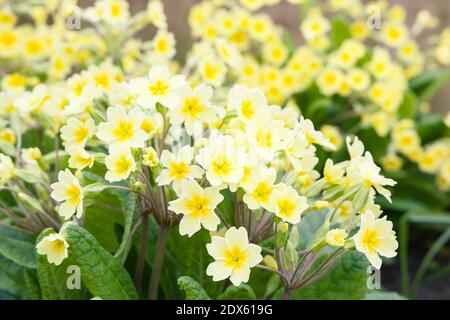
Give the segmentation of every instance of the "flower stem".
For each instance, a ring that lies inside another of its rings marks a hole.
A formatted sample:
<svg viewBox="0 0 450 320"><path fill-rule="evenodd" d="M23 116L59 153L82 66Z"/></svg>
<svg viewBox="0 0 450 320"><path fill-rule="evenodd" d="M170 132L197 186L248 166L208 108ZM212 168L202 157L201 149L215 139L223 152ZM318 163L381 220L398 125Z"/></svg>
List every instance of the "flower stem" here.
<svg viewBox="0 0 450 320"><path fill-rule="evenodd" d="M136 267L135 278L135 286L139 293L141 291L141 287L143 272L145 264L145 259L147 251L148 243L148 213L143 213L142 216L143 229L141 239L140 248L137 265Z"/></svg>
<svg viewBox="0 0 450 320"><path fill-rule="evenodd" d="M288 286L285 286L283 297L284 300L289 300L291 299L292 291Z"/></svg>
<svg viewBox="0 0 450 320"><path fill-rule="evenodd" d="M169 227L168 225L162 224L160 234L157 242L156 253L152 268L152 272L150 281L148 297L149 300L156 300L158 295L159 283L161 272L163 264L165 251L166 246Z"/></svg>

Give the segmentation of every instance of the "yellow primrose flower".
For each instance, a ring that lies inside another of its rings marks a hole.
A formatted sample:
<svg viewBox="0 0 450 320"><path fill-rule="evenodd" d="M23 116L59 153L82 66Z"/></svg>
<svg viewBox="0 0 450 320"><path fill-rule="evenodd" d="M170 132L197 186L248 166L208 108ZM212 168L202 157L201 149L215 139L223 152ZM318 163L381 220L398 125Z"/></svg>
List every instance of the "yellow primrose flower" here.
<svg viewBox="0 0 450 320"><path fill-rule="evenodd" d="M370 77L366 70L355 68L351 70L347 76L348 82L351 88L356 91L361 92L365 91L369 86L370 84Z"/></svg>
<svg viewBox="0 0 450 320"><path fill-rule="evenodd" d="M81 187L77 178L71 173L69 169L64 169L66 170L58 172L58 182L54 183L50 186L52 190L51 197L57 201L62 202L59 207L58 213L67 220L71 218L75 213L77 218L81 218L83 213L83 200L84 196L82 187Z"/></svg>
<svg viewBox="0 0 450 320"><path fill-rule="evenodd" d="M301 25L301 29L302 33L306 40L310 40L321 37L328 32L331 28L329 21L321 15L315 15L311 16L307 15L309 16L303 21Z"/></svg>
<svg viewBox="0 0 450 320"><path fill-rule="evenodd" d="M77 119L77 118L72 117L67 120L67 124L60 129L60 134L64 144L66 148L73 147L77 147L84 148L89 138L93 136L96 128L95 123L93 119L88 119L84 122Z"/></svg>
<svg viewBox="0 0 450 320"><path fill-rule="evenodd" d="M347 232L343 229L332 229L326 234L325 239L326 243L331 246L343 246L345 242L346 237L348 236Z"/></svg>
<svg viewBox="0 0 450 320"><path fill-rule="evenodd" d="M312 122L312 121L301 116L299 124L299 128L304 134L306 138L310 144L318 144L326 148L331 150L335 150L336 148L324 135L321 131L316 131Z"/></svg>
<svg viewBox="0 0 450 320"><path fill-rule="evenodd" d="M361 225L359 231L353 237L355 244L357 250L365 254L369 261L375 268L380 269L382 261L379 255L389 258L396 256L396 251L398 247L398 243L396 239L395 233L392 229L393 225L391 221L386 220L386 216L380 219L377 219L372 212L369 211L361 216Z"/></svg>
<svg viewBox="0 0 450 320"><path fill-rule="evenodd" d="M159 103L168 108L172 108L177 107L180 103L180 98L177 91L181 86L185 85L185 77L181 75L171 75L171 74L167 65L155 65L150 68L147 78L139 78L131 80L131 86L137 95L137 101L140 106L151 109L155 108L157 103Z"/></svg>
<svg viewBox="0 0 450 320"><path fill-rule="evenodd" d="M0 132L0 140L1 140L9 144L14 145L16 141L16 137L14 131L11 129L7 128L5 129L1 129Z"/></svg>
<svg viewBox="0 0 450 320"><path fill-rule="evenodd" d="M159 162L158 156L156 151L153 147L149 147L143 150L143 164L148 166L151 168L156 166Z"/></svg>
<svg viewBox="0 0 450 320"><path fill-rule="evenodd" d="M9 180L15 176L15 168L14 163L13 163L11 158L1 153L0 154L0 185L2 185L6 184Z"/></svg>
<svg viewBox="0 0 450 320"><path fill-rule="evenodd" d="M36 246L37 252L40 255L46 255L47 259L50 264L54 264L57 266L61 264L68 256L68 251L69 245L61 233L53 233L43 238Z"/></svg>
<svg viewBox="0 0 450 320"><path fill-rule="evenodd" d="M282 185L277 185L277 186L270 195L269 202L269 206L268 210L274 213L278 217L287 222L294 224L299 224L301 217L301 213L305 211L308 207L307 198L299 195L297 191L290 186Z"/></svg>
<svg viewBox="0 0 450 320"><path fill-rule="evenodd" d="M182 182L186 180L197 179L201 178L203 175L203 170L199 166L191 164L193 157L194 149L187 145L180 149L176 155L175 155L167 150L163 150L160 160L164 168L155 180L160 185L167 185L173 182L173 187L175 191L180 190Z"/></svg>
<svg viewBox="0 0 450 320"><path fill-rule="evenodd" d="M388 46L397 48L404 44L408 39L409 35L408 30L404 24L398 23L388 23L383 24L380 35L381 40Z"/></svg>
<svg viewBox="0 0 450 320"><path fill-rule="evenodd" d="M126 109L120 106L115 107L109 107L107 110L107 122L100 123L98 127L97 136L99 139L110 145L119 145L125 148L131 147L138 148L143 147L148 137L144 130L141 129L141 124L145 116L143 112L138 108L134 108L127 113Z"/></svg>
<svg viewBox="0 0 450 320"><path fill-rule="evenodd" d="M401 169L403 165L403 160L398 156L394 154L388 154L381 159L381 161L383 168L384 169L388 171L396 171Z"/></svg>
<svg viewBox="0 0 450 320"><path fill-rule="evenodd" d="M180 88L179 92L181 100L181 104L177 107L170 109L168 112L170 123L176 125L184 124L186 131L189 135L193 135L195 130L197 133L202 132L203 124L206 123L212 123L216 118L216 111L210 101L213 95L213 90L211 86L202 84L194 88L186 85Z"/></svg>
<svg viewBox="0 0 450 320"><path fill-rule="evenodd" d="M238 229L231 227L226 233L224 237L213 236L211 243L206 245L208 253L216 260L209 264L206 271L207 275L212 276L214 281L220 281L229 278L233 285L237 286L243 283L248 282L250 274L250 269L262 261L261 248L254 244L249 243L247 231L243 226Z"/></svg>
<svg viewBox="0 0 450 320"><path fill-rule="evenodd" d="M230 136L219 136L210 140L208 145L201 149L196 157L196 161L206 170L206 178L212 186L217 186L230 183L235 184L243 177L244 171L243 166L245 162L246 156L244 148L237 145L236 141Z"/></svg>
<svg viewBox="0 0 450 320"><path fill-rule="evenodd" d="M164 12L164 7L161 1L159 0L153 0L148 3L146 12L150 23L154 25L159 29L166 29L167 27L167 20L166 16Z"/></svg>
<svg viewBox="0 0 450 320"><path fill-rule="evenodd" d="M236 110L238 115L239 119L245 123L248 123L255 119L256 115L267 108L267 100L263 92L259 89L249 89L248 87L240 85L236 85L228 91L227 103L227 107L231 110Z"/></svg>
<svg viewBox="0 0 450 320"><path fill-rule="evenodd" d="M321 92L326 95L332 95L338 92L341 87L342 83L344 80L344 76L340 70L334 68L328 67L323 70L318 76L316 82Z"/></svg>
<svg viewBox="0 0 450 320"><path fill-rule="evenodd" d="M258 176L254 176L254 178L245 185L245 193L243 197L244 204L247 204L248 208L252 210L255 210L262 207L266 209L270 209L270 197L275 188L276 172L274 168L261 167L258 172Z"/></svg>
<svg viewBox="0 0 450 320"><path fill-rule="evenodd" d="M183 214L183 217L180 222L179 231L182 236L187 234L190 238L195 233L200 230L201 226L210 231L216 231L217 227L220 223L220 220L214 211L217 206L224 198L220 193L218 187L209 187L204 189L194 180L184 180L179 191L179 198L169 202L169 210L170 210L178 214Z"/></svg>
<svg viewBox="0 0 450 320"><path fill-rule="evenodd" d="M105 164L108 170L105 175L105 179L111 182L119 181L127 179L131 173L135 171L136 167L136 164L134 159L129 148L122 145L111 145L109 149L109 154L105 158Z"/></svg>
<svg viewBox="0 0 450 320"><path fill-rule="evenodd" d="M340 184L342 181L345 171L342 165L337 164L335 166L332 159L327 159L325 163L324 169L323 172L323 176L326 182L330 184Z"/></svg>
<svg viewBox="0 0 450 320"><path fill-rule="evenodd" d="M41 159L42 155L42 154L39 148L35 147L32 148L22 149L22 158L25 163L30 164L36 164L39 159Z"/></svg>
<svg viewBox="0 0 450 320"><path fill-rule="evenodd" d="M220 59L209 57L205 57L200 61L199 66L200 73L202 77L203 81L216 87L220 86L224 82L227 70L226 66Z"/></svg>
<svg viewBox="0 0 450 320"><path fill-rule="evenodd" d="M67 150L70 155L68 162L69 167L74 168L80 171L87 167L91 168L93 166L94 162L94 156L88 152L84 149L79 147L71 147Z"/></svg>
<svg viewBox="0 0 450 320"><path fill-rule="evenodd" d="M340 148L341 147L343 143L343 139L337 127L329 125L323 125L320 130L325 137L327 139L333 144L336 149L336 150Z"/></svg>
<svg viewBox="0 0 450 320"><path fill-rule="evenodd" d="M152 60L155 61L162 62L170 60L175 54L175 38L173 34L165 30L161 29L157 32L151 43L152 44L151 49L152 47L151 56Z"/></svg>

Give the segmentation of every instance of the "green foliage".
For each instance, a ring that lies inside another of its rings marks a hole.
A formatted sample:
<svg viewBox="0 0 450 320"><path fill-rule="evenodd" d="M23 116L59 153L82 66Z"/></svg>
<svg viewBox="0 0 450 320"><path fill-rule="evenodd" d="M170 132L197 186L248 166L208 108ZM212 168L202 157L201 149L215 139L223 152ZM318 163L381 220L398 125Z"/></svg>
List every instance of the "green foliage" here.
<svg viewBox="0 0 450 320"><path fill-rule="evenodd" d="M185 298L188 300L211 300L211 299L206 292L197 281L188 276L183 276L179 278L178 278L177 282L180 288L185 294Z"/></svg>
<svg viewBox="0 0 450 320"><path fill-rule="evenodd" d="M334 50L340 47L343 42L348 39L351 38L351 33L349 27L348 22L342 19L338 18L337 18L332 21L331 26L331 46L333 50Z"/></svg>
<svg viewBox="0 0 450 320"><path fill-rule="evenodd" d="M13 297L22 298L26 297L27 291L26 285L23 277L24 267L20 266L9 260L0 255L0 295L2 291L6 295Z"/></svg>
<svg viewBox="0 0 450 320"><path fill-rule="evenodd" d="M36 273L28 269L24 271L24 278L27 290L27 294L29 299L33 300L37 300L41 299L42 295L41 296L41 291L38 279Z"/></svg>
<svg viewBox="0 0 450 320"><path fill-rule="evenodd" d="M35 253L35 249L33 244L29 242L24 240L23 236L18 233L10 232L12 231L7 232L5 228L0 228L0 255L1 255L19 265L29 268L36 268Z"/></svg>
<svg viewBox="0 0 450 320"><path fill-rule="evenodd" d="M69 258L64 260L62 264L58 266L48 263L47 257L43 255L37 255L37 275L40 287L42 298L46 300L74 300L86 298L84 291L75 289L71 290L67 287L67 282L69 275L67 272L67 268L73 263L70 255ZM36 245L38 243L46 236L54 232L52 229L46 229L39 235L36 241ZM30 283L27 283L28 290L31 294L31 298L36 291L35 287L30 289Z"/></svg>
<svg viewBox="0 0 450 320"><path fill-rule="evenodd" d="M367 276L368 278L367 268L369 265L365 256L358 252L350 252L345 255L327 274L307 287L294 291L292 295L292 299L298 299L302 300L309 299L322 299L331 300L354 299L363 299L367 293ZM316 263L318 264L326 258L326 255L322 255Z"/></svg>
<svg viewBox="0 0 450 320"><path fill-rule="evenodd" d="M117 300L122 299L126 300L137 299L138 295L127 271L121 266L117 260L106 251L88 231L76 225L71 225L66 228L67 240L70 246L69 253L74 264L78 265L81 270L82 280L93 296L97 296L103 299Z"/></svg>
<svg viewBox="0 0 450 320"><path fill-rule="evenodd" d="M410 80L410 86L419 98L420 101L427 101L431 99L437 91L441 88L447 83L450 78L450 69L443 69L441 70L434 70L425 72L417 76Z"/></svg>
<svg viewBox="0 0 450 320"><path fill-rule="evenodd" d="M256 297L254 292L250 286L245 284L242 284L238 286L232 286L234 285L229 286L218 298L218 300L256 300Z"/></svg>

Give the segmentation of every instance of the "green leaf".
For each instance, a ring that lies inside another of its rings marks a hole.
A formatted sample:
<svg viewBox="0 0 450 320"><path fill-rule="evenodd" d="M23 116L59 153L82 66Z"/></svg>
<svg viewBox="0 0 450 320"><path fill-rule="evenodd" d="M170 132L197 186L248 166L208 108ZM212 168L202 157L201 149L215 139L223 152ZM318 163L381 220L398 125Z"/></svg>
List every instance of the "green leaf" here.
<svg viewBox="0 0 450 320"><path fill-rule="evenodd" d="M317 281L302 289L295 290L292 295L293 299L305 300L309 299L332 300L340 300L345 299L349 300L362 299L367 295L367 280L368 276L367 269L369 265L365 256L358 252L350 252L345 255L329 272ZM315 263L319 263L325 259L327 255L322 255Z"/></svg>
<svg viewBox="0 0 450 320"><path fill-rule="evenodd" d="M189 276L197 281L208 293L211 297L215 297L219 292L222 286L222 284L218 282L213 282L211 277L206 275L206 269L208 264L214 260L207 254L206 244L211 242L209 232L203 229L198 232L191 237L184 236L180 236L178 227L169 230L169 235L167 248L174 260L177 272L180 276L183 275Z"/></svg>
<svg viewBox="0 0 450 320"><path fill-rule="evenodd" d="M37 276L39 281L41 293L44 300L76 300L86 298L85 294L83 290L74 289L72 290L67 287L67 282L69 275L67 272L67 268L71 265L71 259L70 254L68 259L65 259L61 265L57 266L48 263L47 257L43 255L37 255ZM36 244L40 242L44 237L54 232L52 229L46 229L37 237Z"/></svg>
<svg viewBox="0 0 450 320"><path fill-rule="evenodd" d="M404 99L401 105L399 106L398 113L401 118L406 118L413 119L416 114L417 104L417 98L415 94L411 91L407 91L405 94Z"/></svg>
<svg viewBox="0 0 450 320"><path fill-rule="evenodd" d="M218 300L256 300L256 298L255 294L250 286L245 284L241 284L240 286L229 286L218 298Z"/></svg>
<svg viewBox="0 0 450 320"><path fill-rule="evenodd" d="M136 199L135 195L131 193L129 193L120 196L119 199L121 203L124 214L124 231L122 237L121 243L114 256L119 259L123 263L125 260L131 244L130 234L133 223L135 220L135 215Z"/></svg>
<svg viewBox="0 0 450 320"><path fill-rule="evenodd" d="M349 28L349 24L345 20L338 18L337 18L332 21L331 30L331 46L333 50L335 50L339 48L345 40L351 38L351 33Z"/></svg>
<svg viewBox="0 0 450 320"><path fill-rule="evenodd" d="M17 239L6 237L0 237L0 254L14 262L22 266L29 268L36 268L35 248L32 243Z"/></svg>
<svg viewBox="0 0 450 320"><path fill-rule="evenodd" d="M69 225L66 230L66 239L69 244L69 254L75 264L79 266L81 270L82 280L93 296L97 296L103 299L118 300L127 300L138 299L138 295L131 279L126 270L121 266L117 260L106 251L88 231L76 225Z"/></svg>
<svg viewBox="0 0 450 320"><path fill-rule="evenodd" d="M439 70L434 70L423 73L416 77L410 80L410 86L422 102L423 101L427 101L431 99L439 89L440 89L447 83L450 78L450 69L437 69Z"/></svg>
<svg viewBox="0 0 450 320"><path fill-rule="evenodd" d="M38 279L37 280L37 275L32 271L28 269L26 269L23 274L25 282L27 288L28 298L32 300L40 300L41 298L41 292Z"/></svg>
<svg viewBox="0 0 450 320"><path fill-rule="evenodd" d="M185 292L186 298L188 300L211 300L211 299L206 292L200 285L197 281L188 276L181 276L183 277L178 278L177 282L181 290Z"/></svg>
<svg viewBox="0 0 450 320"><path fill-rule="evenodd" d="M19 298L22 297L26 297L27 293L27 289L23 277L24 267L20 266L9 260L0 255L0 290L4 291L10 294Z"/></svg>

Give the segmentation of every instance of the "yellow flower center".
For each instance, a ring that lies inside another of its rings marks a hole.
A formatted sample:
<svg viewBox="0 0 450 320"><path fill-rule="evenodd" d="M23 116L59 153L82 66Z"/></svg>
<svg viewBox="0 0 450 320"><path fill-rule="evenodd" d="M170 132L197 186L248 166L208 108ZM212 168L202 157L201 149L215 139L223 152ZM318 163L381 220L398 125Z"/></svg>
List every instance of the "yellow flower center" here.
<svg viewBox="0 0 450 320"><path fill-rule="evenodd" d="M242 113L245 118L250 119L252 118L256 111L254 109L251 101L245 100L247 101L242 101L241 107L242 109Z"/></svg>
<svg viewBox="0 0 450 320"><path fill-rule="evenodd" d="M74 184L73 183L66 191L66 195L68 199L69 202L73 204L78 204L80 201L81 195L82 195L80 187Z"/></svg>
<svg viewBox="0 0 450 320"><path fill-rule="evenodd" d="M246 253L239 247L235 246L230 249L229 249L224 252L225 260L225 264L229 267L240 269L246 261L247 257Z"/></svg>
<svg viewBox="0 0 450 320"><path fill-rule="evenodd" d="M176 179L179 180L184 178L188 171L188 166L184 163L182 162L178 163L172 162L171 164L170 171L170 175Z"/></svg>
<svg viewBox="0 0 450 320"><path fill-rule="evenodd" d="M187 201L187 207L192 216L196 218L204 217L208 215L210 210L209 209L209 201L205 198L200 195L194 195L191 199Z"/></svg>
<svg viewBox="0 0 450 320"><path fill-rule="evenodd" d="M219 157L213 161L212 164L212 169L214 173L219 175L221 174L228 175L231 169L231 162L227 159L223 157Z"/></svg>
<svg viewBox="0 0 450 320"><path fill-rule="evenodd" d="M168 43L166 39L159 39L156 44L156 47L157 51L161 52L165 52L168 51L169 47Z"/></svg>
<svg viewBox="0 0 450 320"><path fill-rule="evenodd" d="M26 49L28 53L33 54L37 54L43 51L43 47L41 43L37 40L31 40L26 43Z"/></svg>
<svg viewBox="0 0 450 320"><path fill-rule="evenodd" d="M365 229L363 233L361 239L362 244L366 247L369 252L374 251L378 246L380 242L380 239L378 238L378 234L376 230L370 229Z"/></svg>
<svg viewBox="0 0 450 320"><path fill-rule="evenodd" d="M165 84L163 81L159 80L152 85L150 86L149 87L150 92L154 95L166 95L169 88L169 85Z"/></svg>
<svg viewBox="0 0 450 320"><path fill-rule="evenodd" d="M213 66L214 65L208 64L207 64L204 69L205 77L208 79L215 79L219 70L218 68Z"/></svg>
<svg viewBox="0 0 450 320"><path fill-rule="evenodd" d="M271 195L273 188L264 182L262 182L256 187L253 193L256 199L260 202L264 202L264 203L269 201L269 196Z"/></svg>
<svg viewBox="0 0 450 320"><path fill-rule="evenodd" d="M120 4L116 3L118 4L113 4L111 7L111 16L116 18L120 16L121 14L121 10L122 12Z"/></svg>
<svg viewBox="0 0 450 320"><path fill-rule="evenodd" d="M117 160L115 165L117 174L119 175L123 175L128 173L132 166L132 162L125 156L122 156Z"/></svg>
<svg viewBox="0 0 450 320"><path fill-rule="evenodd" d="M129 121L121 120L113 132L114 136L120 141L123 142L129 140L134 136L133 123Z"/></svg>
<svg viewBox="0 0 450 320"><path fill-rule="evenodd" d="M199 114L203 112L204 108L202 104L200 102L198 98L188 98L184 100L184 102L181 111L183 115L188 116L192 118L196 118Z"/></svg>
<svg viewBox="0 0 450 320"><path fill-rule="evenodd" d="M286 217L290 217L292 216L294 212L295 206L289 199L278 200L277 205L279 210L279 214Z"/></svg>
<svg viewBox="0 0 450 320"><path fill-rule="evenodd" d="M12 33L8 32L4 32L4 33L0 35L0 42L3 46L8 47L12 47L17 41L17 40L16 36Z"/></svg>
<svg viewBox="0 0 450 320"><path fill-rule="evenodd" d="M58 252L66 250L65 249L65 245L63 241L58 239L51 242L50 245L53 250Z"/></svg>
<svg viewBox="0 0 450 320"><path fill-rule="evenodd" d="M79 144L82 144L88 136L89 132L88 128L84 126L81 126L77 128L74 133L75 142Z"/></svg>

